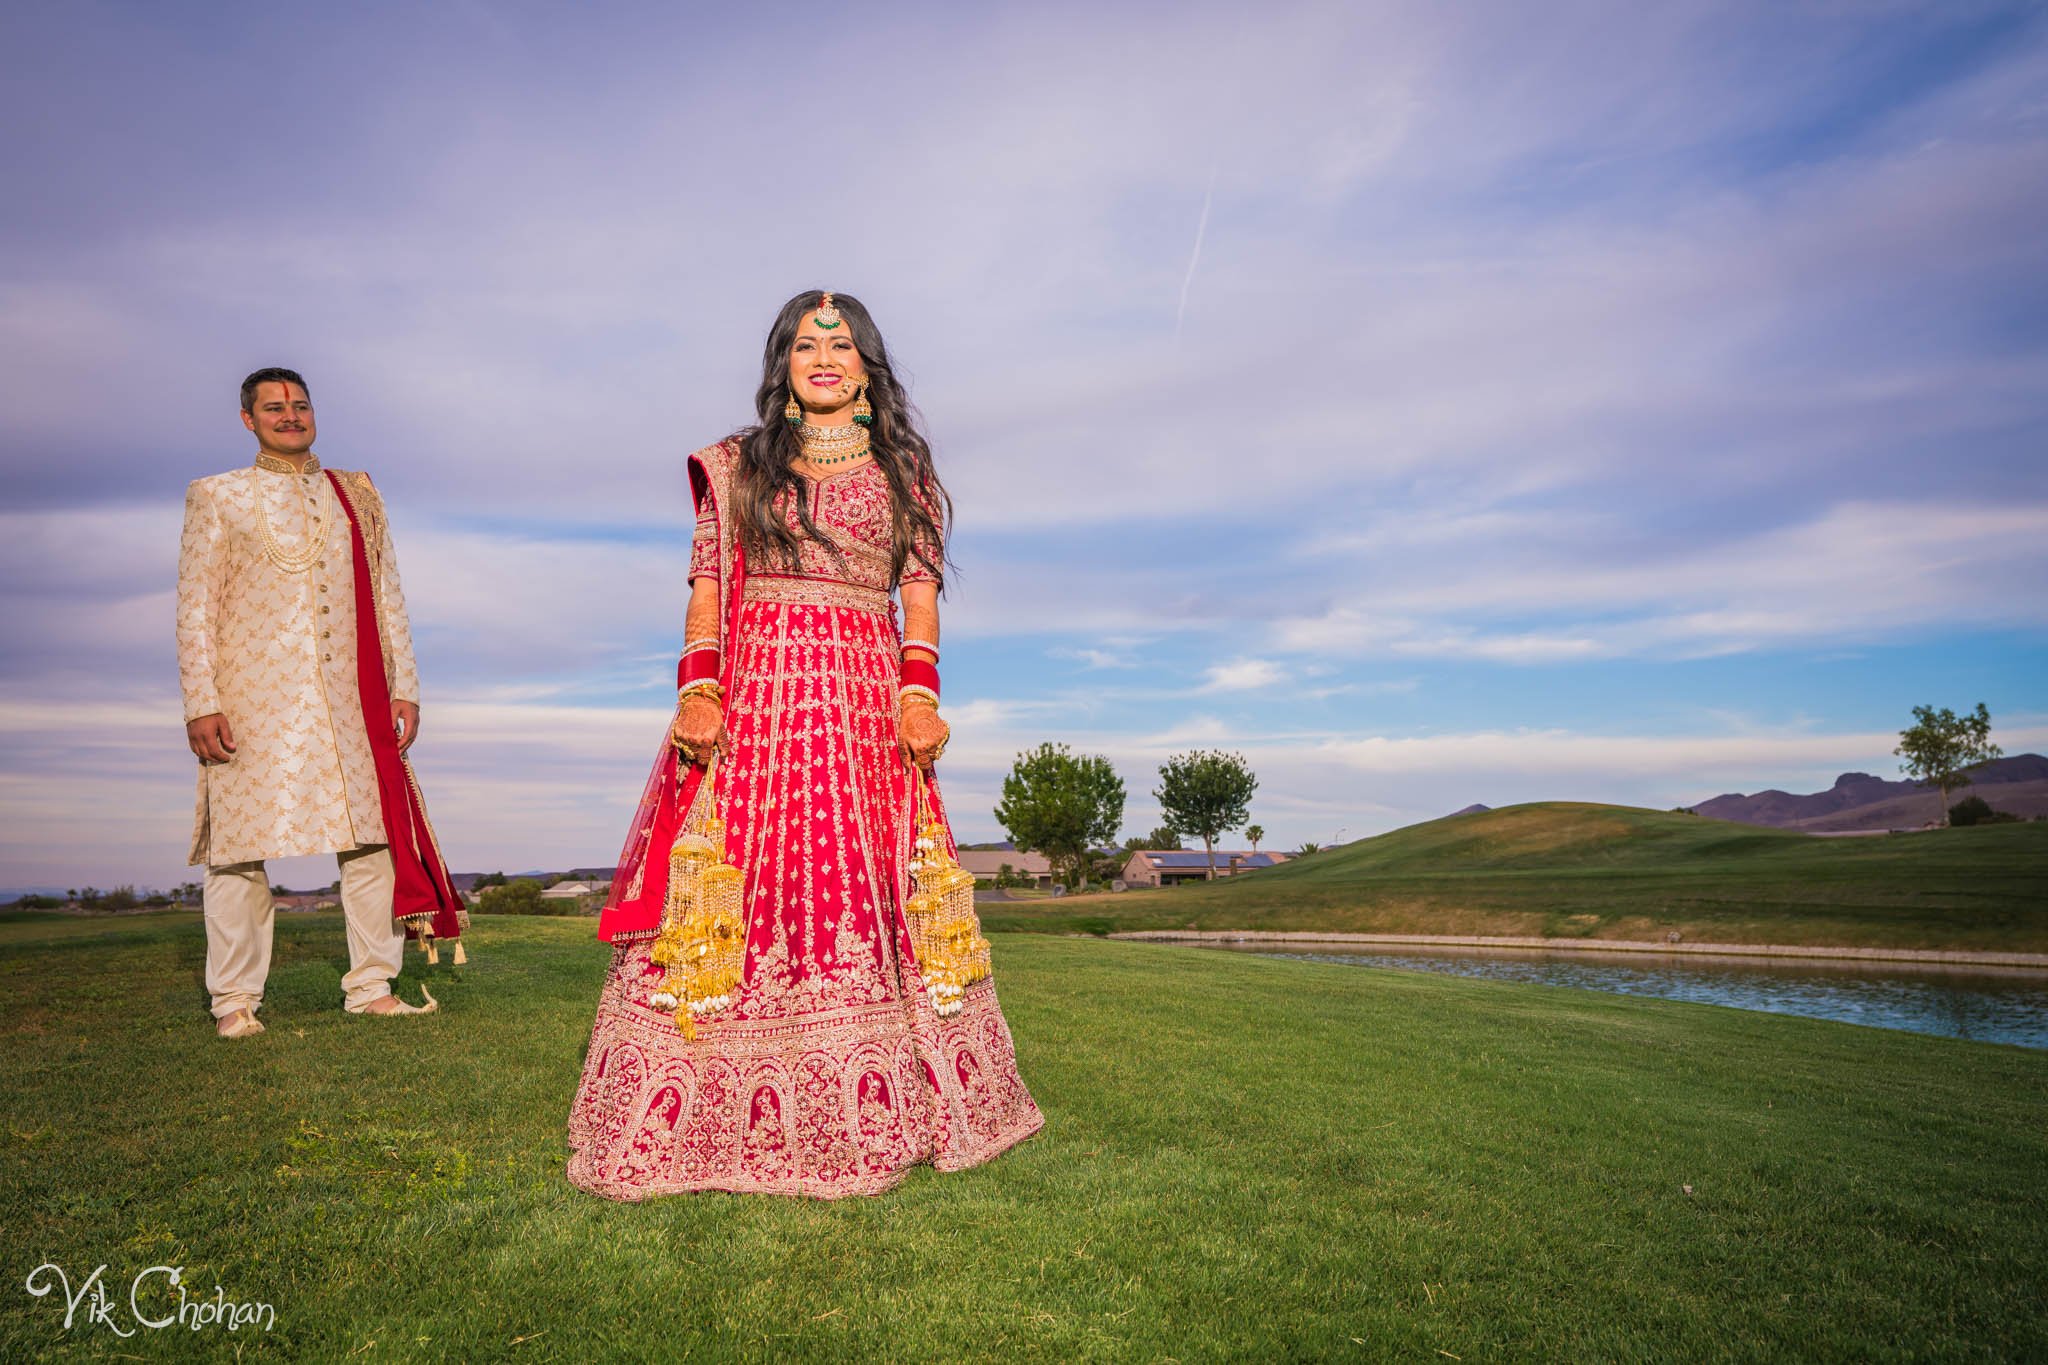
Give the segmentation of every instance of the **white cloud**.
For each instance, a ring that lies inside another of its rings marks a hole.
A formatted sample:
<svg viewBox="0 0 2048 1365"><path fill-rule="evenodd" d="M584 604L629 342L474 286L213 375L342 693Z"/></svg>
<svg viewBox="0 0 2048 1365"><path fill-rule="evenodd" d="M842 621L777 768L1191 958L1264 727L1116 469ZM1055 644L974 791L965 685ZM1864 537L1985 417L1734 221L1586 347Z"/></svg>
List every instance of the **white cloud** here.
<svg viewBox="0 0 2048 1365"><path fill-rule="evenodd" d="M1076 647L1057 647L1047 651L1047 657L1075 661L1092 670L1129 669L1137 666L1137 660L1127 652L1104 648Z"/></svg>
<svg viewBox="0 0 2048 1365"><path fill-rule="evenodd" d="M1240 658L1212 666L1205 671L1206 680L1201 690L1210 692L1252 690L1271 687L1286 680L1288 675L1281 665L1272 660L1253 658Z"/></svg>
<svg viewBox="0 0 2048 1365"><path fill-rule="evenodd" d="M1662 553L1653 547L1588 538L1568 546L1532 546L1489 558L1483 534L1465 547L1446 529L1443 555L1418 571L1393 558L1357 570L1373 583L1370 608L1338 600L1317 614L1282 618L1274 628L1275 644L1295 651L1547 663L1641 654L1686 657L1828 641L1871 641L1929 628L2037 627L2048 623L2048 600L2032 587L2048 577L2048 503L1967 504L1844 502L1807 521L1700 548ZM1581 618L1570 625L1532 629L1519 624L1532 616ZM1330 552L1355 557L1355 542Z"/></svg>

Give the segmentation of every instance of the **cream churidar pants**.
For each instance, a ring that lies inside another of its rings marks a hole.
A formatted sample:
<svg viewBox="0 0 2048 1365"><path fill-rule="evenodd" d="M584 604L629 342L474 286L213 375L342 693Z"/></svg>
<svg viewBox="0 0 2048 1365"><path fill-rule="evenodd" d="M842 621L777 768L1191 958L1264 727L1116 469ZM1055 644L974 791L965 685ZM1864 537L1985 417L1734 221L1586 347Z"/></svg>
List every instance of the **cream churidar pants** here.
<svg viewBox="0 0 2048 1365"><path fill-rule="evenodd" d="M208 947L205 977L214 1017L223 1018L242 1008L260 1009L272 952L274 905L263 861L208 867L204 878L203 905ZM389 981L401 970L404 935L391 916L396 877L387 845L373 845L338 853L340 888L351 966L342 979L345 1009L357 1011L390 991Z"/></svg>

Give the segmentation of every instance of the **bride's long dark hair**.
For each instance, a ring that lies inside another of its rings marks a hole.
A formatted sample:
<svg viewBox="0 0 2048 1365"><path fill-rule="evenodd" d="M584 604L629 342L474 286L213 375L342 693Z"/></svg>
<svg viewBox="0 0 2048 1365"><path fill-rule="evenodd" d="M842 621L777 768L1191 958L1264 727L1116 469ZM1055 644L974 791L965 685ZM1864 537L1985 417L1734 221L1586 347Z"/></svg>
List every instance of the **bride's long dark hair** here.
<svg viewBox="0 0 2048 1365"><path fill-rule="evenodd" d="M809 504L792 464L802 454L797 435L783 415L790 396L789 357L804 316L822 306L823 291L811 290L796 295L781 308L765 345L761 382L756 397L757 424L734 434L742 454L734 489L736 535L751 563L792 568L798 561L800 539L806 536L830 547L811 519ZM871 454L890 485L893 526L893 580L913 557L943 585L946 562L944 528L951 523L951 502L935 472L929 445L891 365L886 345L868 310L853 296L836 292L832 299L864 364L869 383ZM786 492L802 531L800 538L774 510Z"/></svg>

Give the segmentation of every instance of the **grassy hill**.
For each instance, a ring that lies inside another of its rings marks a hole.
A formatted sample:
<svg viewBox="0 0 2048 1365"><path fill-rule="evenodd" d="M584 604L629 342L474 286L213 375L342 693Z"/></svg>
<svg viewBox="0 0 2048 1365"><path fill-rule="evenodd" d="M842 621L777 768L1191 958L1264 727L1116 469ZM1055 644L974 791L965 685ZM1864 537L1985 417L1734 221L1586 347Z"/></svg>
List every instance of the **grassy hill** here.
<svg viewBox="0 0 2048 1365"><path fill-rule="evenodd" d="M1044 1133L987 1167L946 1176L923 1171L886 1196L833 1203L711 1194L615 1206L572 1189L563 1177L565 1120L608 956L585 921L478 916L467 968L408 966L407 996L425 972L444 1012L410 1021L348 1019L337 1008L345 942L339 914L280 916L263 1036L227 1044L212 1037L204 1012L202 924L188 912L86 922L0 922L0 1234L11 1291L0 1299L0 1359L609 1360L1693 1360L2040 1359L2048 1354L2048 1053L1690 1004L1122 943L1001 936L995 970L1025 1076L1048 1119ZM141 1331L126 1340L22 1289L44 1261L80 1280L102 1263L116 1323L128 1324L128 1285L146 1266L180 1266L194 1296L274 1305L272 1331Z"/></svg>
<svg viewBox="0 0 2048 1365"><path fill-rule="evenodd" d="M1205 885L982 908L990 928L1060 932L1187 929L1535 935L1578 938L1657 939L1674 930L1695 941L2048 951L2048 824L2005 825L1863 838L1831 839L1668 812L1578 803L1533 803L1426 822L1238 878Z"/></svg>

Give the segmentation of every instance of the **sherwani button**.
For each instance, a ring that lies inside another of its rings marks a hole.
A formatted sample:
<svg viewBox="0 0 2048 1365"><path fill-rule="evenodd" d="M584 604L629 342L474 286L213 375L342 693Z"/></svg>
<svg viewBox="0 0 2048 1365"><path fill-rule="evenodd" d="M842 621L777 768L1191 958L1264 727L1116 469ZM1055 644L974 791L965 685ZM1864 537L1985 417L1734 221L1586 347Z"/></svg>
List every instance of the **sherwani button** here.
<svg viewBox="0 0 2048 1365"><path fill-rule="evenodd" d="M330 607L326 605L321 605L320 610L321 614L328 614L330 611Z"/></svg>
<svg viewBox="0 0 2048 1365"><path fill-rule="evenodd" d="M331 631L327 630L323 630L321 634L323 639L331 637Z"/></svg>

